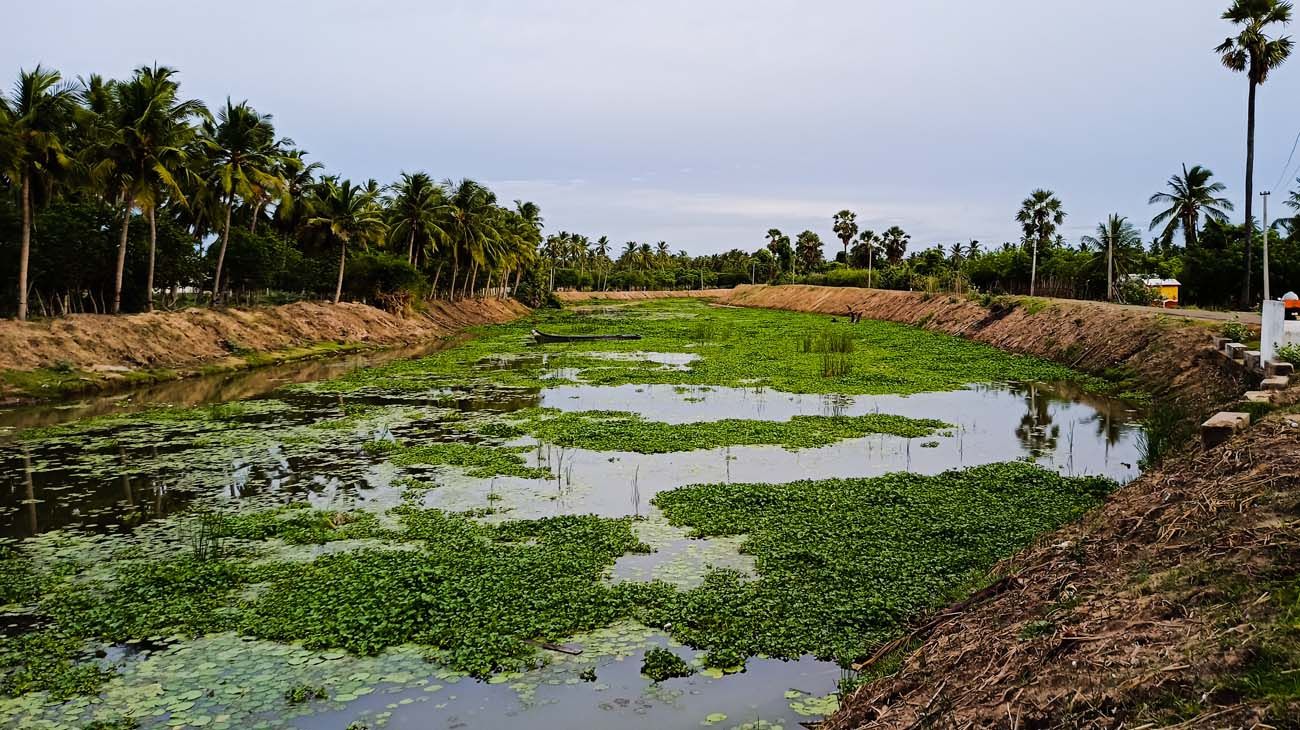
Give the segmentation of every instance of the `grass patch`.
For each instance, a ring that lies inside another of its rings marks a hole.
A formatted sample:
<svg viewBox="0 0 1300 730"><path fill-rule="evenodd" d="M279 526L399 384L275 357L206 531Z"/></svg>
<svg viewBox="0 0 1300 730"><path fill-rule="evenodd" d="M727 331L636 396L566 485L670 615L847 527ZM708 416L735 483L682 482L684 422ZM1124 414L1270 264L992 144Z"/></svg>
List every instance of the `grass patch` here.
<svg viewBox="0 0 1300 730"><path fill-rule="evenodd" d="M551 477L549 469L542 467L529 467L522 455L531 449L526 448L498 447L457 442L448 442L406 447L396 446L386 450L392 462L398 466L447 465L464 468L469 476L485 478L496 476L509 476L530 479Z"/></svg>
<svg viewBox="0 0 1300 730"><path fill-rule="evenodd" d="M818 448L843 440L875 434L886 434L908 438L926 437L949 425L933 419L916 419L886 414L832 417L816 416L796 416L785 422L733 419L696 423L674 424L647 420L635 414L609 411L567 412L544 410L536 413L521 424L522 429L543 442L598 451L621 451L650 454L667 453L745 445L778 445L790 449Z"/></svg>

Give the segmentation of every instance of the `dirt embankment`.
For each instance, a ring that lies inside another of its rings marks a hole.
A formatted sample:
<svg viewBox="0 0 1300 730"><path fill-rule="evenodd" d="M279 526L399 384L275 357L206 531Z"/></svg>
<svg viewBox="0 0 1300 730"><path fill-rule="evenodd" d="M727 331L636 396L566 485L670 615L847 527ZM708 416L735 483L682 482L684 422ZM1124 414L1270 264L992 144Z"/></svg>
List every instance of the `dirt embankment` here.
<svg viewBox="0 0 1300 730"><path fill-rule="evenodd" d="M280 357L304 356L339 348L396 346L446 336L470 326L514 320L529 311L514 300L484 299L453 302L432 302L424 312L405 317L361 304L304 302L256 309L216 309L200 308L120 316L76 315L40 322L0 321L0 395L40 395L29 391L34 387L53 385L56 393L95 388L118 381L147 380L174 377L199 369L235 368Z"/></svg>
<svg viewBox="0 0 1300 730"><path fill-rule="evenodd" d="M566 301L648 299L669 296L709 297L721 304L781 309L846 316L850 309L869 319L899 322L983 342L1005 350L1045 358L1088 372L1124 381L1159 397L1177 401L1196 414L1237 398L1248 386L1245 374L1213 351L1212 338L1215 331L1211 323L1189 320L1174 311L1138 310L1096 302L1030 299L1010 297L991 299L988 304L962 296L853 288L798 285L772 286L743 285L731 290L707 290L695 292L648 292L564 293Z"/></svg>
<svg viewBox="0 0 1300 730"><path fill-rule="evenodd" d="M969 603L932 615L881 664L901 661L897 668L851 695L821 730L872 728L977 728L1300 727L1300 705L1293 676L1300 664L1300 415L1274 415L1221 447L1173 459L1118 491L1084 520L1049 535L992 571L993 585ZM1289 400L1300 400L1300 389L1291 389Z"/></svg>

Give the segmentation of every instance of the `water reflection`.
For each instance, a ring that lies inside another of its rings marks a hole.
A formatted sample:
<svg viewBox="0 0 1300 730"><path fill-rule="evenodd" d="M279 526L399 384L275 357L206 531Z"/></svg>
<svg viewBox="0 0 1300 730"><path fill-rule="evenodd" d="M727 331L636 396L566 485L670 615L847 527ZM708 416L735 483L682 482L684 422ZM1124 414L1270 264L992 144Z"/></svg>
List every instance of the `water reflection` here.
<svg viewBox="0 0 1300 730"><path fill-rule="evenodd" d="M99 529L155 518L186 506L198 494L204 498L302 500L324 507L342 500L382 506L400 503L400 488L391 483L405 475L445 484L426 504L454 509L489 510L515 517L586 512L615 516L642 514L656 492L687 484L710 482L777 482L811 478L870 476L901 470L927 473L1025 457L1067 474L1101 474L1123 481L1134 478L1139 455L1137 413L1121 402L1089 394L1069 384L983 384L959 391L898 396L799 395L758 388L566 385L535 391L489 389L399 398L284 395L272 407L232 422L194 422L179 436L133 423L103 429L85 437L0 446L0 535L23 536L72 524ZM398 440L408 444L479 440L460 414L502 414L537 405L569 410L623 410L666 422L685 423L728 418L786 420L796 415L850 416L882 412L947 421L953 428L938 437L916 440L874 436L796 452L776 447L748 446L662 455L592 452L522 439L513 443L532 447L529 464L550 470L548 479L471 479L453 467L397 468L362 448L367 441ZM427 417L402 417L357 431L338 431L305 446L295 442L294 429L344 415L362 404L379 414L427 413ZM249 431L228 445L220 439L234 426Z"/></svg>

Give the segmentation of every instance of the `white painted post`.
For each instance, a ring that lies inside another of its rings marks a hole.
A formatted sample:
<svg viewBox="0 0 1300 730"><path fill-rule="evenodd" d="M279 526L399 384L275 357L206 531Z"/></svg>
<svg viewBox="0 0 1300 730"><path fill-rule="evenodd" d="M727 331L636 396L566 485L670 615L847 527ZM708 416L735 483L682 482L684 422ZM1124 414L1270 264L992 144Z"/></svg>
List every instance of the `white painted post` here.
<svg viewBox="0 0 1300 730"><path fill-rule="evenodd" d="M1281 300L1264 300L1262 311L1261 340L1260 350L1262 361L1266 363L1275 358L1278 347L1282 344L1284 338L1285 320L1285 306Z"/></svg>

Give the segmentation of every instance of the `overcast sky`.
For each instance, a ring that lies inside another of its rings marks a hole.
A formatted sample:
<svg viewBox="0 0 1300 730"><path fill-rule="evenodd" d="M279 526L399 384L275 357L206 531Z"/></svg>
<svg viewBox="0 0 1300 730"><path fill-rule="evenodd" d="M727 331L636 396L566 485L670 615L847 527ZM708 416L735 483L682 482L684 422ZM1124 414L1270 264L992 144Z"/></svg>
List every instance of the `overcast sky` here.
<svg viewBox="0 0 1300 730"><path fill-rule="evenodd" d="M74 77L94 72L123 77L138 65L156 62L180 68L183 90L215 106L229 95L274 115L279 130L338 175L391 181L403 170L486 181L504 201L522 197L541 204L547 229L671 244L694 253L758 247L771 226L792 234L809 227L832 244L831 215L846 207L858 212L860 225L878 230L897 224L913 234L914 247L976 238L990 245L1018 238L1013 216L1029 190L1044 186L1059 193L1069 214L1065 233L1073 241L1114 211L1146 224L1153 212L1145 202L1182 163L1208 165L1238 201L1243 190L1246 80L1222 68L1212 50L1230 31L1219 16L1227 0L857 0L827 1L709 0L507 2L483 0L461 2L286 0L195 2L46 0L7 4L0 64L10 78L40 61ZM1299 57L1277 72L1259 94L1256 189L1274 186L1300 128Z"/></svg>

